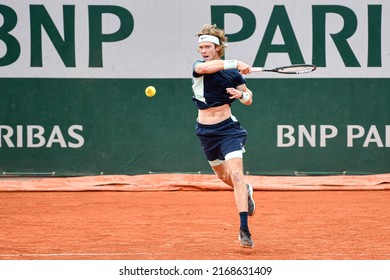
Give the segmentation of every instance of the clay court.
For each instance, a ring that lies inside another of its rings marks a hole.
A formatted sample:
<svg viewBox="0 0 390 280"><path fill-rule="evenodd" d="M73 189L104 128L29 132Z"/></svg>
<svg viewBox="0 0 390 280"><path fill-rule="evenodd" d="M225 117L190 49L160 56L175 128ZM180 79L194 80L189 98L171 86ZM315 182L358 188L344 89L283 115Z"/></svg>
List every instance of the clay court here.
<svg viewBox="0 0 390 280"><path fill-rule="evenodd" d="M160 174L156 175L116 176L96 176L68 178L1 178L0 183L0 259L19 260L63 259L114 260L221 260L247 259L290 260L312 259L317 260L390 260L390 254L390 179L390 174L362 176L284 177L248 176L248 180L255 184L256 214L249 220L255 246L253 250L240 248L237 238L238 217L233 200L233 192L211 175Z"/></svg>

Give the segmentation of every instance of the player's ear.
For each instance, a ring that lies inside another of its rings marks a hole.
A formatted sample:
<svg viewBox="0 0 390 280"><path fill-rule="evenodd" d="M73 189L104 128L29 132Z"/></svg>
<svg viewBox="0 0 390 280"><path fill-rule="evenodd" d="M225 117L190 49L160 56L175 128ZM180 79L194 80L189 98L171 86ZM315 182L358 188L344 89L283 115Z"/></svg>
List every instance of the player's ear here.
<svg viewBox="0 0 390 280"><path fill-rule="evenodd" d="M215 49L219 56L221 56L222 47L219 45L214 45L216 46Z"/></svg>

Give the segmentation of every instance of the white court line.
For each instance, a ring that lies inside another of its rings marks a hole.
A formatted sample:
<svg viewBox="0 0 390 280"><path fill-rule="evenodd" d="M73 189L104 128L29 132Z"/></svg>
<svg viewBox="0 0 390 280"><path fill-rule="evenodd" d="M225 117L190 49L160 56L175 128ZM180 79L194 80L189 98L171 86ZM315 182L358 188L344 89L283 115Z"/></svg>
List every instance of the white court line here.
<svg viewBox="0 0 390 280"><path fill-rule="evenodd" d="M25 253L21 253L19 254L0 254L0 257L46 257L59 256L57 257L64 256L122 256L141 255L146 255L142 253L29 253L23 254Z"/></svg>
<svg viewBox="0 0 390 280"><path fill-rule="evenodd" d="M138 253L121 253L110 252L106 253L29 253L23 254L25 253L15 254L0 254L0 258L3 257L51 257L72 256L124 256L145 255L150 255L152 254ZM316 256L345 256L345 254L337 253L333 253L335 254L319 254ZM365 253L362 253L358 254L354 254L354 256L371 256L372 254ZM380 254L380 256L386 257L390 256L390 254L385 253L387 254ZM161 254L162 253L153 253L154 256Z"/></svg>

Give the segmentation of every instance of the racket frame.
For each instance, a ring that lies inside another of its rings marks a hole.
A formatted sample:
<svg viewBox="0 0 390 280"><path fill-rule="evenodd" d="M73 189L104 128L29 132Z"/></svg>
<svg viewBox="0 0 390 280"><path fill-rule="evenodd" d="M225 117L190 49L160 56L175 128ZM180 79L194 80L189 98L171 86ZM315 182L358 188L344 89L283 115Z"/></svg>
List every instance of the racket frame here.
<svg viewBox="0 0 390 280"><path fill-rule="evenodd" d="M300 74L309 73L316 70L317 67L315 65L311 64L292 64L294 65L290 65L272 68L258 67L253 67L251 68L252 72L274 72L282 74ZM284 72L280 70L290 69L288 68L293 68L296 67L307 67L307 70L295 71L288 71Z"/></svg>

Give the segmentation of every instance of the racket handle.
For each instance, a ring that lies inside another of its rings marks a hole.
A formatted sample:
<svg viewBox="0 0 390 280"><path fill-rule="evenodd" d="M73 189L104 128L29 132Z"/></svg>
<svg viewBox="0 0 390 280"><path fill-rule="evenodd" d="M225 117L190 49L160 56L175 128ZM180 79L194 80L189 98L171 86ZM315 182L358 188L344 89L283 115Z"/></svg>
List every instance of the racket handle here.
<svg viewBox="0 0 390 280"><path fill-rule="evenodd" d="M261 67L251 67L252 72L263 72L263 69L265 68Z"/></svg>

